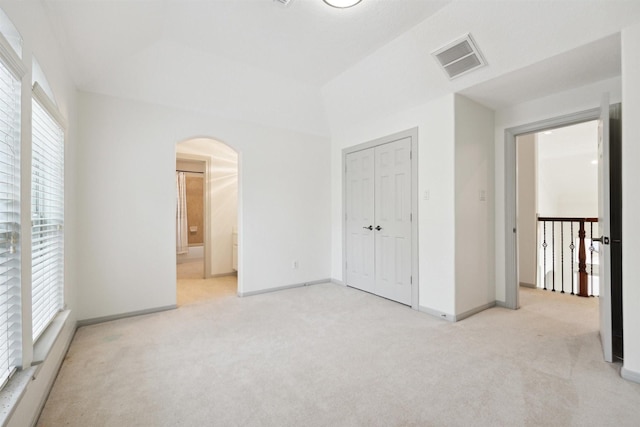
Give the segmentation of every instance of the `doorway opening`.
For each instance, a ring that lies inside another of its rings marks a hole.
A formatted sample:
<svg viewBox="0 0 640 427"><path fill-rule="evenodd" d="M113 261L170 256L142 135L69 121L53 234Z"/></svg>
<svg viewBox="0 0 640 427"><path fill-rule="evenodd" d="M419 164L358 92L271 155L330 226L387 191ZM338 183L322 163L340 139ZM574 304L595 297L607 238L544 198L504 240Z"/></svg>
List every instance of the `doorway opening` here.
<svg viewBox="0 0 640 427"><path fill-rule="evenodd" d="M619 218L621 213L620 184L620 104L609 106L605 99L601 108L509 129L505 133L505 168L506 306L515 309L520 307L520 291L528 287L548 290L552 294L560 295L566 293L568 298L599 296L592 321L598 321L605 361L613 361L612 355L622 360L621 241L621 230ZM576 135L575 141L565 141L563 148L560 140L572 133ZM527 299L531 291L526 290Z"/></svg>
<svg viewBox="0 0 640 427"><path fill-rule="evenodd" d="M598 121L594 120L544 131L516 136L517 154L517 197L518 281L521 287L535 288L573 295L599 296L599 244L592 239L600 236L597 223L598 211Z"/></svg>
<svg viewBox="0 0 640 427"><path fill-rule="evenodd" d="M239 266L238 259L238 155L236 151L222 142L209 138L194 138L176 144L176 282L177 302L179 306L204 300L237 294Z"/></svg>

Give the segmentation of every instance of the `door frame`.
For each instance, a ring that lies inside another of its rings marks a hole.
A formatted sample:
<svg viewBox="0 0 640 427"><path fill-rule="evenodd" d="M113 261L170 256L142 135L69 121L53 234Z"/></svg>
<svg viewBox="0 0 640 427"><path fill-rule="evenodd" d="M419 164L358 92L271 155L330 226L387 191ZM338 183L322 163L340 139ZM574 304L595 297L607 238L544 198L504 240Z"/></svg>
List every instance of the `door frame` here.
<svg viewBox="0 0 640 427"><path fill-rule="evenodd" d="M382 145L406 138L410 138L411 142L411 191L410 195L411 199L411 284L411 308L415 310L419 310L419 295L418 220L418 126L410 129L389 135L342 149L342 275L344 285L348 285L347 280L347 270L346 266L347 254L347 203L346 158L348 154Z"/></svg>
<svg viewBox="0 0 640 427"><path fill-rule="evenodd" d="M520 135L541 132L557 128L569 126L599 119L600 115L600 108L595 108L505 129L504 145L505 159L504 191L505 197L505 299L504 308L519 309L518 255L517 250L517 155L516 138Z"/></svg>
<svg viewBox="0 0 640 427"><path fill-rule="evenodd" d="M209 186L210 161L211 162L210 157L206 156L182 153L176 153L176 162L180 160L204 162L205 171L203 175L203 202L204 206L203 223L203 232L204 242L203 246L204 252L204 269L203 273L205 279L211 277L211 256L212 252L211 241L209 234L209 225L211 222L211 215L210 208L211 204Z"/></svg>

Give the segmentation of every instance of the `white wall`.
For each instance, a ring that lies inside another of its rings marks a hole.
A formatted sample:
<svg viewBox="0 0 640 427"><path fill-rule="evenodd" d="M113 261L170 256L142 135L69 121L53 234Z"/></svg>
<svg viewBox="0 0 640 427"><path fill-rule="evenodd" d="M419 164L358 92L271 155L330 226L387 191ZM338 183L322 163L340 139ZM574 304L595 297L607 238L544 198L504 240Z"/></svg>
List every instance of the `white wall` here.
<svg viewBox="0 0 640 427"><path fill-rule="evenodd" d="M517 137L517 178L518 182L517 191L518 267L518 282L535 286L536 282L537 214L537 198L538 192L537 179L537 168L536 137L534 133Z"/></svg>
<svg viewBox="0 0 640 427"><path fill-rule="evenodd" d="M574 89L513 106L496 112L495 117L495 236L496 249L495 258L496 266L495 270L496 278L496 301L505 302L505 195L505 154L504 150L505 142L505 129L591 109L599 107L602 94L608 92L612 103L621 102L621 78L612 78Z"/></svg>
<svg viewBox="0 0 640 427"><path fill-rule="evenodd" d="M342 281L342 241L343 209L342 202L343 187L342 179L342 149L418 126L418 190L420 197L418 209L419 247L419 303L421 307L445 313L452 314L455 310L453 286L454 280L454 229L455 225L454 204L454 172L452 167L454 160L454 95L449 95L415 108L398 112L336 129L332 141L331 187L332 191L331 211L332 227L332 277Z"/></svg>
<svg viewBox="0 0 640 427"><path fill-rule="evenodd" d="M455 95L455 164L451 165L455 169L455 314L459 315L495 302L495 291L493 265L494 250L493 209L493 162L494 118L493 111L463 96Z"/></svg>
<svg viewBox="0 0 640 427"><path fill-rule="evenodd" d="M328 139L190 112L88 93L81 93L79 97L81 147L78 177L79 246L84 249L78 254L79 279L83 285L79 292L80 320L166 306L175 305L175 143L194 137L212 137L233 147L239 153L239 211L240 260L239 291L244 293L330 278L330 192L326 173L330 168ZM299 260L299 270L291 269L292 260Z"/></svg>
<svg viewBox="0 0 640 427"><path fill-rule="evenodd" d="M351 125L415 108L442 97L497 77L616 33L624 26L636 21L640 15L640 2L582 1L579 8L572 2L534 2L516 1L508 2L454 1L359 62L325 85L322 90L332 135ZM430 53L469 32L472 34L480 49L489 62L488 66L450 81ZM580 72L572 80L584 79Z"/></svg>
<svg viewBox="0 0 640 427"><path fill-rule="evenodd" d="M598 121L590 121L537 134L538 177L539 195L538 213L542 216L589 217L598 217L598 165L591 163L598 158L597 148L598 142Z"/></svg>
<svg viewBox="0 0 640 427"><path fill-rule="evenodd" d="M638 120L640 116L640 77L638 73L640 66L640 23L622 31L622 95L623 99L622 114L622 192L623 203L622 210L623 221L622 238L624 251L623 258L623 292L624 368L634 375L635 381L640 382L640 264L638 260L640 256L640 198L638 198L638 184L640 177L638 166L640 162L640 124Z"/></svg>
<svg viewBox="0 0 640 427"><path fill-rule="evenodd" d="M233 273L232 258L232 230L237 227L238 208L238 157L236 152L225 144L211 139L197 138L179 143L176 148L177 154L194 154L210 158L209 180L208 185L210 201L210 222L206 227L208 238L211 243L210 263L212 276L224 274Z"/></svg>
<svg viewBox="0 0 640 427"><path fill-rule="evenodd" d="M77 135L76 129L77 115L75 87L69 77L62 55L51 31L45 12L40 2L28 2L0 1L0 7L9 17L20 33L23 39L23 62L28 72L23 79L23 96L22 113L22 170L28 174L30 169L31 139L31 77L32 55L36 57L49 83L59 110L68 123L65 135L65 283L64 295L65 302L71 312L45 360L39 366L34 376L29 372L19 372L13 378L14 382L20 375L29 375L26 387L7 423L10 426L24 426L33 424L45 400L74 333L77 315L77 288L75 259L77 252L76 240L77 234L74 225L77 220L76 203L76 165ZM22 241L30 240L29 212L30 198L30 187L23 185L22 192L23 221L27 231L23 228ZM22 246L23 265L22 276L23 295L30 295L30 252L28 244ZM28 330L23 344L24 352L24 363L28 369L32 359L31 334ZM30 323L30 316L23 321Z"/></svg>

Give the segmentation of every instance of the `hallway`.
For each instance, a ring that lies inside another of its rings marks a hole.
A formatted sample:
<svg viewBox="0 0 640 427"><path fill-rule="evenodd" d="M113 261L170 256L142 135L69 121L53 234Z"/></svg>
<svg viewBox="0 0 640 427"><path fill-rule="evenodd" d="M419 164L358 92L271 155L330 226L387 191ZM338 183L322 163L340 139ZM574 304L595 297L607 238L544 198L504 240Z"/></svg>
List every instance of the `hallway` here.
<svg viewBox="0 0 640 427"><path fill-rule="evenodd" d="M177 303L178 307L221 298L236 297L237 293L237 276L227 276L205 279L202 278L202 260L184 262L177 265Z"/></svg>

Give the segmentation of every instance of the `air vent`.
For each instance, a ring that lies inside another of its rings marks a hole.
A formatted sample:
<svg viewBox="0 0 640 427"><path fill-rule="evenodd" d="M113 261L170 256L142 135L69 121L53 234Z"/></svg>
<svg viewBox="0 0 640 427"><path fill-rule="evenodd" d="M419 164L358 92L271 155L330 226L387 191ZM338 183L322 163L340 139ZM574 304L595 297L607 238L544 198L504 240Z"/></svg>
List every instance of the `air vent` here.
<svg viewBox="0 0 640 427"><path fill-rule="evenodd" d="M466 35L433 52L432 53L447 74L450 79L453 79L480 67L486 65L486 63L474 42L470 34Z"/></svg>
<svg viewBox="0 0 640 427"><path fill-rule="evenodd" d="M273 0L274 2L279 4L283 6L287 6L294 0Z"/></svg>

